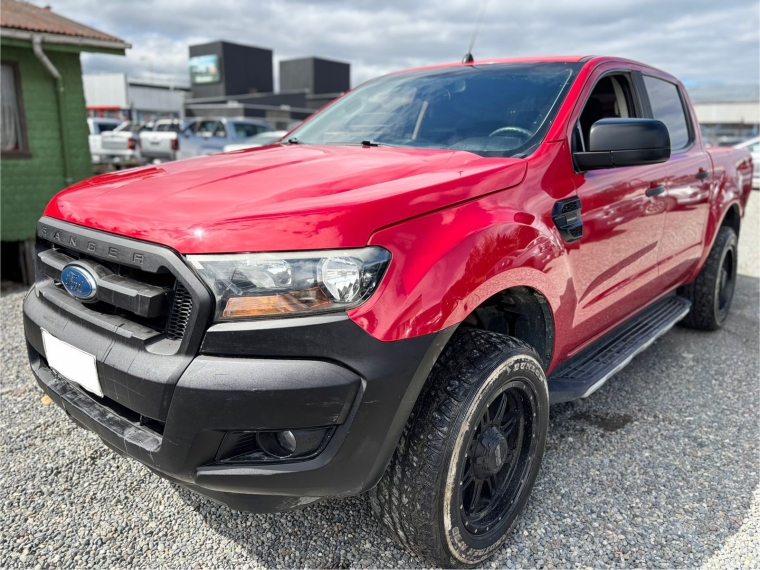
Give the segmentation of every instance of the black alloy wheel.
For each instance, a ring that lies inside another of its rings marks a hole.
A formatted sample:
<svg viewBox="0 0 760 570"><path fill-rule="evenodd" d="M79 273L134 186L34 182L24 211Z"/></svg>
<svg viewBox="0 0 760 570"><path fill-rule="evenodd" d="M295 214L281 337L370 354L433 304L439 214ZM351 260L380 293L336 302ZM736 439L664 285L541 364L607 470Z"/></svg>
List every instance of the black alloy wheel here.
<svg viewBox="0 0 760 570"><path fill-rule="evenodd" d="M463 327L454 334L433 368L404 430L395 453L382 480L373 491L371 501L373 511L401 543L432 564L444 567L467 567L481 563L492 555L508 538L527 502L541 463L547 434L549 400L546 378L538 356L531 347L519 340L499 333Z"/></svg>
<svg viewBox="0 0 760 570"><path fill-rule="evenodd" d="M464 528L474 537L482 538L499 532L500 523L507 518L519 492L520 480L530 467L531 457L530 448L533 437L533 420L535 397L524 383L518 381L496 395L484 408L470 439L461 471L459 498Z"/></svg>

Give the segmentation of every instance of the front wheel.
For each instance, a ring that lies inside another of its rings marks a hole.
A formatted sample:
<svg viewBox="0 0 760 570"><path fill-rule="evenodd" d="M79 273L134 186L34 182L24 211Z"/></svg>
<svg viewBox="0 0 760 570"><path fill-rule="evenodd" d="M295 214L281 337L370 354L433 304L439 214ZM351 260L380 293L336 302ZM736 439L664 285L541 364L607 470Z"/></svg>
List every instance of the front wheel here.
<svg viewBox="0 0 760 570"><path fill-rule="evenodd" d="M408 422L388 470L372 494L373 510L403 544L432 563L445 567L470 566L484 561L507 539L527 501L539 470L545 444L548 424L548 390L544 372L534 351L527 345L516 339L488 331L465 329L456 333L434 367L423 392Z"/></svg>

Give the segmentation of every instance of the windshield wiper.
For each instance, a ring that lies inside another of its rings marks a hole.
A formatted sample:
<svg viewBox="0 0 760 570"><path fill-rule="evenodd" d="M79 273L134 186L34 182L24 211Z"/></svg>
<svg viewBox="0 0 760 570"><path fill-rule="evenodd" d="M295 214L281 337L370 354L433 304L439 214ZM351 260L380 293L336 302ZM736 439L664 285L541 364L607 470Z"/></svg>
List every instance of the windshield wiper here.
<svg viewBox="0 0 760 570"><path fill-rule="evenodd" d="M403 145L398 145L387 143L371 140L363 140L360 144L364 147L381 147L379 146L398 148Z"/></svg>
<svg viewBox="0 0 760 570"><path fill-rule="evenodd" d="M290 137L292 138L287 139L286 143L289 144L302 144L298 141L297 137Z"/></svg>

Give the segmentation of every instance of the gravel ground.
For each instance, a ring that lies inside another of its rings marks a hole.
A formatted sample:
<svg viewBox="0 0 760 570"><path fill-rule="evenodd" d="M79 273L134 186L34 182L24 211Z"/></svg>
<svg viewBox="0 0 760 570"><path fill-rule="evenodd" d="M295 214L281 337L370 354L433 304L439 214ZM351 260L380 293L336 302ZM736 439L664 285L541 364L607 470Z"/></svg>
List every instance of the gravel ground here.
<svg viewBox="0 0 760 570"><path fill-rule="evenodd" d="M740 277L731 315L725 329L717 333L700 333L676 327L588 400L553 407L546 456L533 496L514 534L490 564L495 567L663 567L760 568L759 405L759 269L756 263L760 215L758 193L753 193L753 213L742 236L743 272L755 275ZM0 299L3 374L0 378L0 483L5 499L0 505L0 567L170 567L193 568L266 567L418 567L423 564L389 539L372 517L364 497L328 502L284 515L254 515L231 512L154 476L147 469L108 450L94 435L73 425L55 405L45 405L26 363L21 314L22 292L6 292Z"/></svg>

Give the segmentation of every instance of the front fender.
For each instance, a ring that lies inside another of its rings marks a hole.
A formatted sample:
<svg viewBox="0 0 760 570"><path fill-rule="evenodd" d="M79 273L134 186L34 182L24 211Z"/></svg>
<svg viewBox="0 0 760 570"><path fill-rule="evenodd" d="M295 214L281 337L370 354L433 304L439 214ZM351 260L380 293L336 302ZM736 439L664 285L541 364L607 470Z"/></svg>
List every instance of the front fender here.
<svg viewBox="0 0 760 570"><path fill-rule="evenodd" d="M392 253L392 261L379 289L367 303L349 312L350 318L374 337L384 341L392 341L436 332L461 322L479 305L494 294L513 286L529 286L541 292L549 303L556 322L560 300L572 287L567 265L562 257L565 251L556 233L532 215L508 205L507 198L511 191L507 190L470 202L415 218L381 230L372 235L369 244L383 246Z"/></svg>

